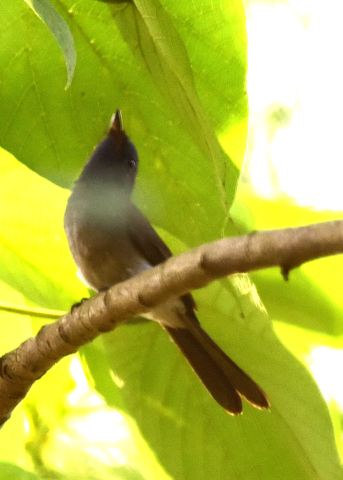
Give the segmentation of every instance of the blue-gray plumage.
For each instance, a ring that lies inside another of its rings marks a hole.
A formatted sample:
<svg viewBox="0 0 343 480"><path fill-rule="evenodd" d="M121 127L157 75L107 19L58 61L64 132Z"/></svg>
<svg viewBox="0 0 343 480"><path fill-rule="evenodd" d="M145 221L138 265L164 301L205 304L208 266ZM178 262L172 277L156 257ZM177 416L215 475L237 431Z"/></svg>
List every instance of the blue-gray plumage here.
<svg viewBox="0 0 343 480"><path fill-rule="evenodd" d="M105 289L142 271L163 262L172 254L143 215L133 204L130 199L138 168L138 158L135 148L122 128L121 114L118 110L114 116L108 136L98 145L74 186L65 214L65 228L71 251L82 276L90 287L97 291ZM242 409L241 397L245 397L251 404L258 408L268 408L269 402L261 388L224 353L202 329L194 313L195 305L190 294L169 301L150 312L147 317L156 321L166 330L185 356L192 367L215 400L231 414L241 413Z"/></svg>

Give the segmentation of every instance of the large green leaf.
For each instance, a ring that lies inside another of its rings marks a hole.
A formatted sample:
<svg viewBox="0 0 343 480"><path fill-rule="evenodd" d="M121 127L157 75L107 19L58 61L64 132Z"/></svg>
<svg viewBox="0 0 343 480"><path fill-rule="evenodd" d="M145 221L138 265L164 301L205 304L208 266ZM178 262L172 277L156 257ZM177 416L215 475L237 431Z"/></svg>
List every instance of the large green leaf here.
<svg viewBox="0 0 343 480"><path fill-rule="evenodd" d="M175 347L157 325L126 326L104 338L104 352L108 357L108 363L115 375L115 381L121 391L129 412L134 416L161 462L175 479L202 478L288 479L341 478L341 473L334 449L333 435L329 423L328 413L316 387L310 377L277 340L262 309L258 315L251 305L258 300L248 280L237 276L236 283L238 293L236 301L230 300L226 282L208 287L197 296L200 320L228 353L262 385L269 394L272 406L271 412L260 412L246 405L242 417L233 418L224 413L207 394ZM105 370L103 365L100 372L93 363L93 373L100 385L100 389L105 397L110 396L104 380Z"/></svg>
<svg viewBox="0 0 343 480"><path fill-rule="evenodd" d="M0 199L1 203L0 216L1 231L0 240L0 257L1 261L0 280L21 293L21 298L33 306L38 305L47 308L63 310L68 310L73 301L87 291L75 282L75 274L76 268L68 251L63 226L63 217L68 191L57 186L33 173L0 148L1 182L1 188ZM0 305L6 300L7 295L1 298Z"/></svg>
<svg viewBox="0 0 343 480"><path fill-rule="evenodd" d="M1 93L1 115L0 144L22 161L41 174L63 185L69 185L94 146L103 135L112 112L118 106L122 107L126 126L137 146L141 157L141 173L136 194L140 204L158 224L181 237L187 242L198 243L206 238L214 238L222 229L237 182L237 170L218 144L214 131L235 132L236 141L230 153L237 164L241 162L246 128L245 59L245 35L241 4L239 0L215 8L209 0L203 2L200 10L195 3L170 11L157 0L153 2L109 4L86 0L75 3L65 0L55 5L69 22L78 51L78 63L71 88L66 93L63 88L63 65L60 52L44 27L23 3L13 2L4 5L1 40L7 47L0 56L3 79ZM182 225L190 223L187 235ZM186 51L192 52L191 62Z"/></svg>

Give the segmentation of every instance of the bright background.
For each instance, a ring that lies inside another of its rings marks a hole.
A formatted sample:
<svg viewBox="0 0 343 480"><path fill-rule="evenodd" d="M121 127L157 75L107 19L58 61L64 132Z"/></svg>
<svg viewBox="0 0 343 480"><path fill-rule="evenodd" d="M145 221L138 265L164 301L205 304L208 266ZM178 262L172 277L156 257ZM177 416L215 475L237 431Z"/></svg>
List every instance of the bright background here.
<svg viewBox="0 0 343 480"><path fill-rule="evenodd" d="M255 1L246 1L248 40L248 85L250 116L250 131L243 179L252 186L257 195L274 202L287 203L309 208L315 211L337 211L338 219L343 209L343 192L342 188L343 168L343 123L342 119L343 99L343 61L342 56L343 34L342 24L343 16L343 3L339 0L311 0ZM328 403L343 413L343 379L339 372L343 366L343 346L342 339L337 338L337 347L319 346L316 339L303 356L304 361L309 367ZM338 270L330 281L342 284L342 274ZM339 449L343 454L343 444Z"/></svg>

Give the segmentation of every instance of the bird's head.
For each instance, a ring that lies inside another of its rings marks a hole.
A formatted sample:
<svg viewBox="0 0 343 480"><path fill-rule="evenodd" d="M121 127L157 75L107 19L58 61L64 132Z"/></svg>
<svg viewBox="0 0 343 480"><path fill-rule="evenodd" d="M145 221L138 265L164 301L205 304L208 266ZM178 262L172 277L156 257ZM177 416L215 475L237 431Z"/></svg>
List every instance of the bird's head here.
<svg viewBox="0 0 343 480"><path fill-rule="evenodd" d="M79 181L94 185L100 189L110 188L114 190L119 194L130 195L134 185L138 167L138 156L134 146L124 131L123 126L121 112L117 109L111 120L111 124L107 136L95 149L90 159L81 173Z"/></svg>

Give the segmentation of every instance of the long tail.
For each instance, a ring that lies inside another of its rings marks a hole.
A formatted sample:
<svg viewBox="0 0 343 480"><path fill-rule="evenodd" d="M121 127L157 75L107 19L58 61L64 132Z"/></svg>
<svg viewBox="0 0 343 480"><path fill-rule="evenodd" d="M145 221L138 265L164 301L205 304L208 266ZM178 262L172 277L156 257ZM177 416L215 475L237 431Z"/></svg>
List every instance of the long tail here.
<svg viewBox="0 0 343 480"><path fill-rule="evenodd" d="M243 397L256 408L264 409L269 407L270 405L265 393L242 369L225 354L196 322L191 321L187 322L187 328L172 328L167 326L163 326L184 355L211 395L228 413L235 415L242 413L242 401L241 397Z"/></svg>

